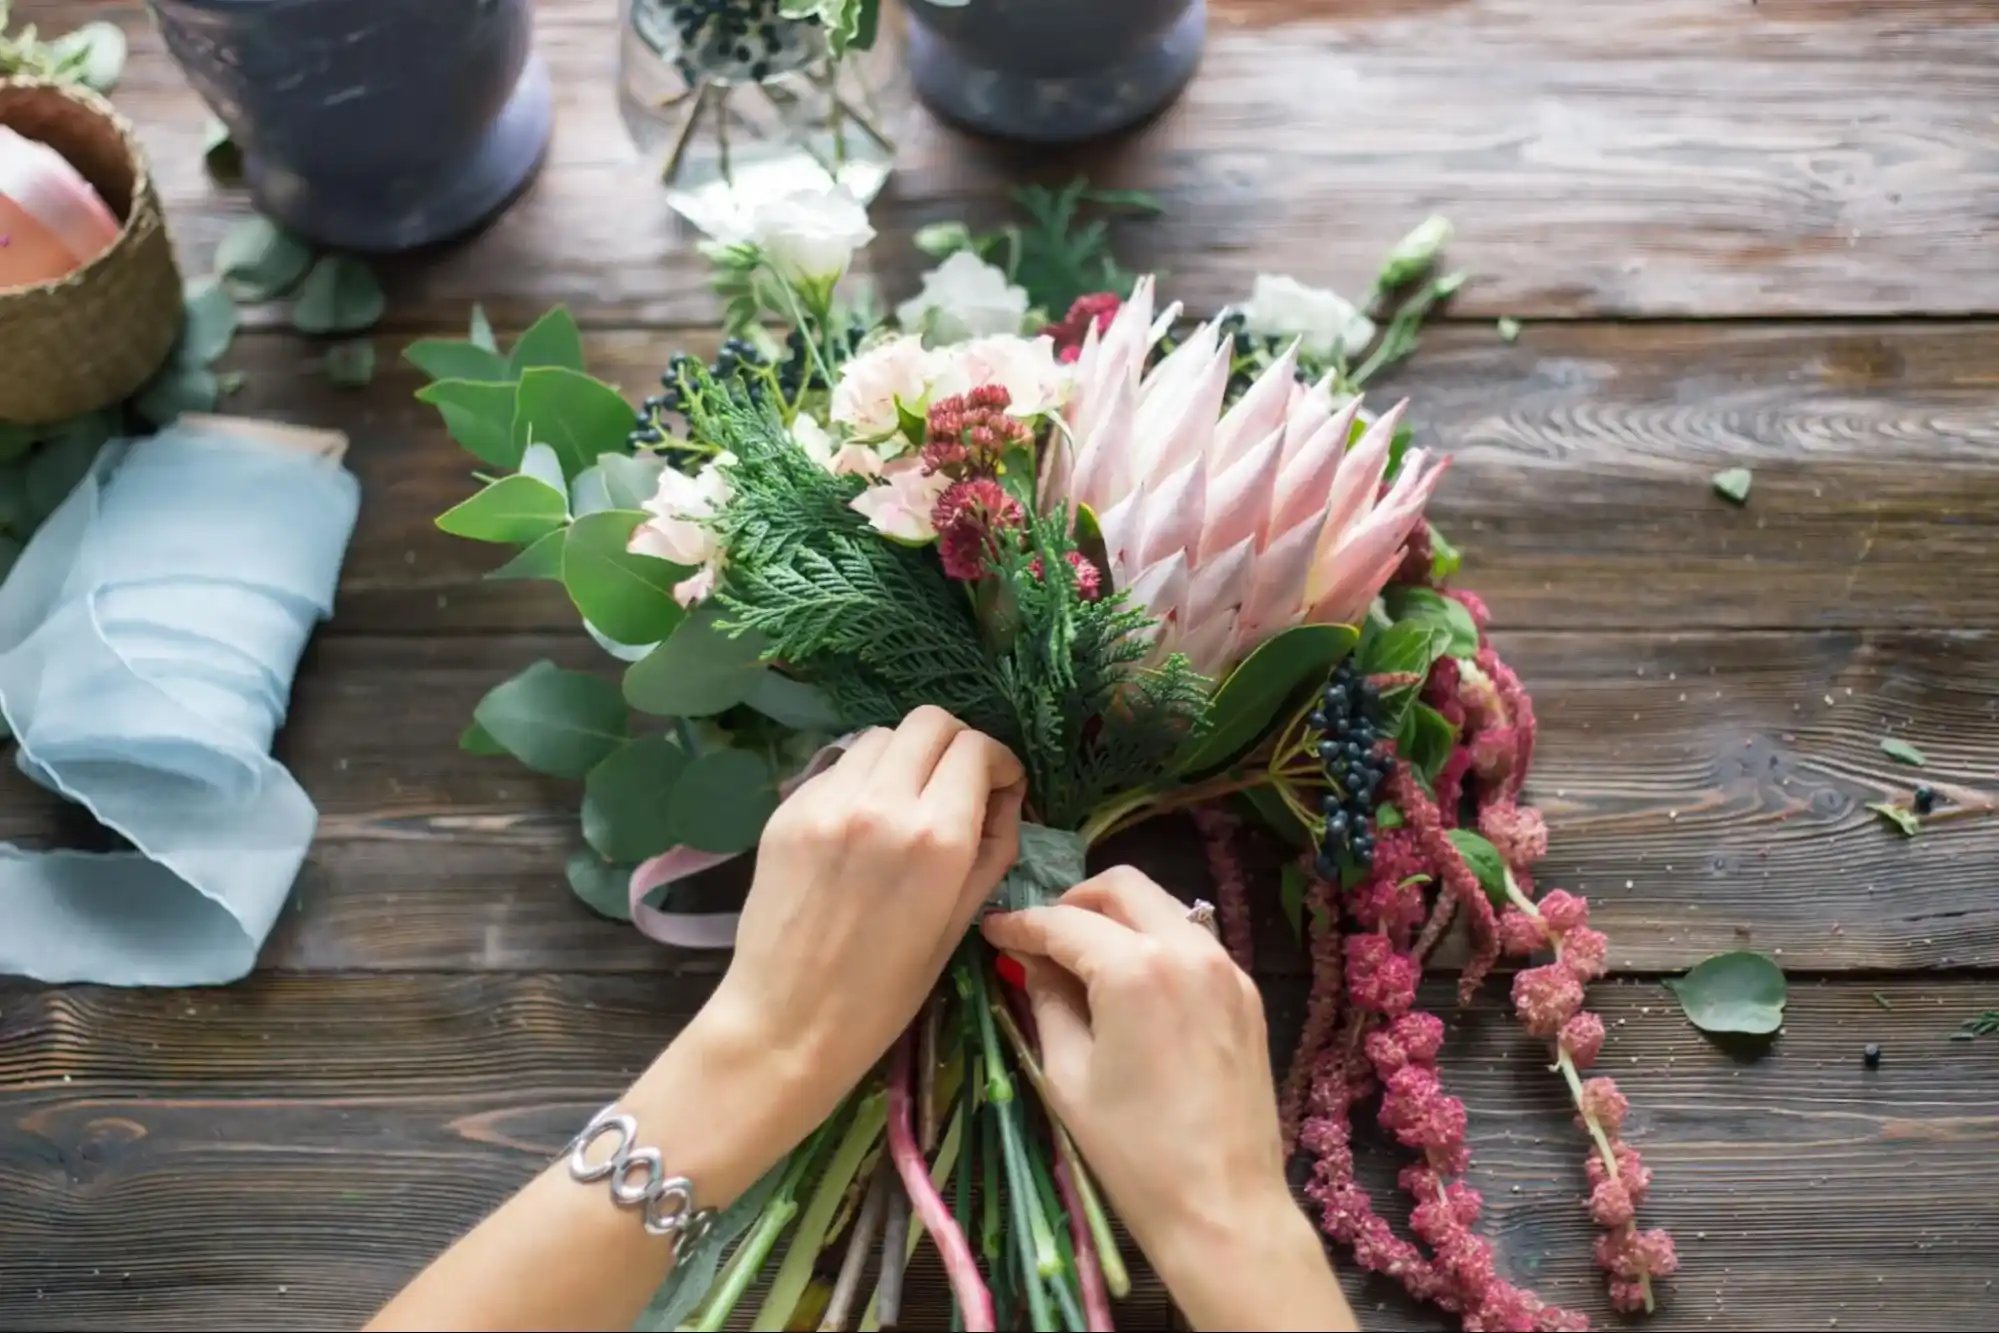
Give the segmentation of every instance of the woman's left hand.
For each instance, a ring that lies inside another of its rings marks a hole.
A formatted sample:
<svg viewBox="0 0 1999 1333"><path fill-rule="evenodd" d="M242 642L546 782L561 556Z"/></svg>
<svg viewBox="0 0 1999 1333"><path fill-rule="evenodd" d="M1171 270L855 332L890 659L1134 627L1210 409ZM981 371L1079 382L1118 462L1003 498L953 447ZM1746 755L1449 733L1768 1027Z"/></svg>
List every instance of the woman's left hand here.
<svg viewBox="0 0 1999 1333"><path fill-rule="evenodd" d="M1025 774L1012 751L935 707L913 711L897 728L864 733L836 764L798 789L776 812L765 829L729 972L695 1025L724 1031L778 1062L801 1135L823 1120L910 1023L979 909L1016 858Z"/></svg>

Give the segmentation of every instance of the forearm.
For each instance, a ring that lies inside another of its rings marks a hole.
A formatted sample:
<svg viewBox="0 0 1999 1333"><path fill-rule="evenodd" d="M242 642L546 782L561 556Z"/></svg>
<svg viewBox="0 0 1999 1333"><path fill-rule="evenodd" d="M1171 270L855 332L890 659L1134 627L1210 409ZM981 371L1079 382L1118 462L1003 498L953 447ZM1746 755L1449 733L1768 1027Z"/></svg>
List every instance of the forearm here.
<svg viewBox="0 0 1999 1333"><path fill-rule="evenodd" d="M1274 1189L1271 1196L1231 1218L1210 1215L1176 1228L1147 1247L1147 1253L1182 1313L1196 1330L1356 1330L1359 1326L1338 1284L1317 1233L1289 1197Z"/></svg>
<svg viewBox="0 0 1999 1333"><path fill-rule="evenodd" d="M424 1330L600 1329L629 1327L672 1266L672 1238L647 1235L639 1210L614 1203L607 1179L583 1184L570 1177L566 1157L547 1168L431 1265L379 1313L369 1328ZM697 1019L620 1098L616 1106L636 1121L638 1146L657 1148L667 1173L692 1179L699 1207L724 1208L750 1186L812 1127L795 1125L795 1106L773 1055L712 1020ZM607 1154L616 1136L607 1132L596 1146L592 1161Z"/></svg>

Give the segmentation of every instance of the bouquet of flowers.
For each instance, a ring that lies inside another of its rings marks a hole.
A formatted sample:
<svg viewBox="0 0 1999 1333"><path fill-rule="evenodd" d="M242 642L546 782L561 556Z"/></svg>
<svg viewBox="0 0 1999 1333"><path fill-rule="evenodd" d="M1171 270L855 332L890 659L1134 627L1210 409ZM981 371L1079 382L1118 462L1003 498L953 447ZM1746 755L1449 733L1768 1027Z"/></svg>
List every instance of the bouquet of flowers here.
<svg viewBox="0 0 1999 1333"><path fill-rule="evenodd" d="M1079 186L1023 193L1028 223L982 237L955 223L925 230L918 242L943 261L889 321L836 293L853 251L872 236L860 207L837 195L792 198L760 211L752 237L711 248L733 335L710 365L681 355L639 413L584 371L576 326L557 311L502 355L489 336L410 348L454 437L494 470L483 489L438 520L448 532L519 548L495 577L559 580L597 642L626 664L621 684L540 662L481 701L464 743L583 783L582 837L568 874L579 895L615 916L665 894L688 872L750 848L788 787L843 735L936 704L1012 747L1030 777L1019 862L998 892L1008 906L1048 900L1083 878L1085 852L1104 837L1170 810L1192 811L1208 843L1225 944L1248 963L1248 892L1235 844L1247 819L1298 845L1282 894L1313 953L1313 1004L1281 1099L1287 1136L1316 1162L1310 1194L1329 1236L1474 1328L1575 1328L1582 1322L1498 1278L1465 1172L1464 1107L1438 1083L1439 1020L1413 1009L1423 962L1456 915L1469 918L1474 954L1460 987L1467 996L1503 950L1554 959L1517 975L1515 1006L1573 1092L1591 1145L1589 1203L1617 1305L1644 1308L1673 1262L1670 1240L1634 1226L1648 1174L1618 1133L1625 1102L1607 1079L1580 1079L1604 1038L1581 987L1602 972L1605 946L1579 897L1534 891L1546 830L1520 796L1535 737L1529 697L1488 643L1480 600L1446 587L1460 557L1423 516L1446 462L1411 444L1398 407L1373 417L1356 390L1414 347L1423 315L1461 280L1432 270L1449 227L1432 219L1394 248L1367 302L1267 276L1242 308L1197 324L1115 263L1085 206L1146 206ZM788 1236L755 1326L848 1325L868 1256L886 1227L879 1281L860 1327L895 1323L904 1262L927 1231L945 1261L962 1327L1104 1328L1128 1281L1101 1203L1062 1126L1040 1101L1033 1024L1013 984L974 937L883 1073L727 1215L661 1290L648 1326L720 1328ZM1393 1234L1352 1179L1351 1116L1378 1092L1380 1123L1411 1149L1412 1241ZM844 1238L846 1260L827 1284L814 1268Z"/></svg>

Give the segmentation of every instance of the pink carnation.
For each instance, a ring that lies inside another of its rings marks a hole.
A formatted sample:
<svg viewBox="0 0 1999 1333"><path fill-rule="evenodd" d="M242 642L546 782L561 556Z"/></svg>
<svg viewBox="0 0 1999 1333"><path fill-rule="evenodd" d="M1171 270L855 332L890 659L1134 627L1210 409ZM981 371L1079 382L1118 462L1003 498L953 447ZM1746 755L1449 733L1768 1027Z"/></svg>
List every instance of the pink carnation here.
<svg viewBox="0 0 1999 1333"><path fill-rule="evenodd" d="M1588 921L1588 903L1586 898L1573 895L1564 890L1554 889L1543 896L1537 904L1538 910L1550 929L1564 935L1586 925Z"/></svg>
<svg viewBox="0 0 1999 1333"><path fill-rule="evenodd" d="M1547 1038L1555 1037L1565 1023L1580 1010L1583 1000L1582 986L1565 966L1558 963L1522 971L1515 976L1512 993L1514 1006L1531 1035Z"/></svg>
<svg viewBox="0 0 1999 1333"><path fill-rule="evenodd" d="M1598 1077L1587 1080L1583 1085L1582 1108L1606 1133L1614 1136L1623 1125L1628 1109L1628 1101L1609 1077Z"/></svg>
<svg viewBox="0 0 1999 1333"><path fill-rule="evenodd" d="M1561 964L1581 983L1603 976L1606 969L1607 938L1602 933L1587 927L1578 927L1564 933L1561 944Z"/></svg>
<svg viewBox="0 0 1999 1333"><path fill-rule="evenodd" d="M1508 799L1486 805L1478 814L1479 829L1494 845L1508 864L1515 867L1530 865L1546 855L1549 836L1542 815L1535 808L1519 806Z"/></svg>
<svg viewBox="0 0 1999 1333"><path fill-rule="evenodd" d="M1547 946L1548 937L1542 921L1514 906L1501 914L1498 921L1499 937L1504 951L1510 955L1525 957Z"/></svg>
<svg viewBox="0 0 1999 1333"><path fill-rule="evenodd" d="M1586 1069L1595 1062L1605 1039L1605 1029L1601 1019L1596 1015L1585 1011L1577 1014L1563 1025L1559 1033L1560 1048L1579 1069Z"/></svg>

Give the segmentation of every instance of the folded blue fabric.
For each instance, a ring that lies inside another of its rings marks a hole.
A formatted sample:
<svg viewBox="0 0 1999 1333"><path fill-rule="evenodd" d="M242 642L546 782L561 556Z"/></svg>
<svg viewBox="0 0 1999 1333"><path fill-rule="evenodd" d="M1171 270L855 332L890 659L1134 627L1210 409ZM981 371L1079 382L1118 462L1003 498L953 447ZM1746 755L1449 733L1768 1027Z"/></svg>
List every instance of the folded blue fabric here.
<svg viewBox="0 0 1999 1333"><path fill-rule="evenodd" d="M304 791L268 751L285 715L295 666L315 623L330 614L339 568L358 512L359 484L337 461L305 449L249 439L211 423L183 423L137 443L113 442L34 538L0 589L0 712L19 744L18 765L35 782L77 803L132 843L134 851L106 854L0 848L0 974L124 985L196 985L229 982L250 972L315 834L316 810Z"/></svg>

